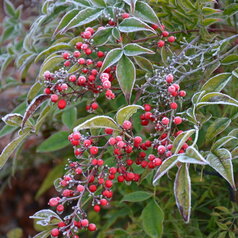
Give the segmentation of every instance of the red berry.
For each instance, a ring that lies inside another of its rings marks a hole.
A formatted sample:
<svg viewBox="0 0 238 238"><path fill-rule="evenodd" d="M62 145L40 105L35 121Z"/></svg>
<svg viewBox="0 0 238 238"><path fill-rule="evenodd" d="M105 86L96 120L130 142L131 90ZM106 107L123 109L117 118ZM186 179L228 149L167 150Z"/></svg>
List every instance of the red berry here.
<svg viewBox="0 0 238 238"><path fill-rule="evenodd" d="M81 56L81 53L79 51L75 51L73 54L74 57L77 58Z"/></svg>
<svg viewBox="0 0 238 238"><path fill-rule="evenodd" d="M82 174L82 170L80 167L78 168L75 169L76 174Z"/></svg>
<svg viewBox="0 0 238 238"><path fill-rule="evenodd" d="M134 143L136 144L140 144L142 142L142 138L140 136L136 136L134 139Z"/></svg>
<svg viewBox="0 0 238 238"><path fill-rule="evenodd" d="M95 231L96 229L96 225L92 223L88 225L88 230L91 231Z"/></svg>
<svg viewBox="0 0 238 238"><path fill-rule="evenodd" d="M63 212L64 210L64 206L61 204L57 206L56 210L59 212Z"/></svg>
<svg viewBox="0 0 238 238"><path fill-rule="evenodd" d="M88 48L85 50L84 51L86 55L90 55L92 52L93 51L89 48Z"/></svg>
<svg viewBox="0 0 238 238"><path fill-rule="evenodd" d="M177 39L173 36L170 36L168 39L168 42L172 43Z"/></svg>
<svg viewBox="0 0 238 238"><path fill-rule="evenodd" d="M92 155L96 155L98 152L98 147L94 146L93 145L90 149L91 156Z"/></svg>
<svg viewBox="0 0 238 238"><path fill-rule="evenodd" d="M170 104L170 108L174 110L177 109L178 106L177 103L174 102Z"/></svg>
<svg viewBox="0 0 238 238"><path fill-rule="evenodd" d="M168 89L168 91L170 94L176 92L176 88L173 86L169 86Z"/></svg>
<svg viewBox="0 0 238 238"><path fill-rule="evenodd" d="M155 158L153 161L153 162L155 165L156 166L160 166L162 164L162 160L159 158Z"/></svg>
<svg viewBox="0 0 238 238"><path fill-rule="evenodd" d="M70 83L71 82L75 82L76 80L76 76L75 75L71 75L69 78Z"/></svg>
<svg viewBox="0 0 238 238"><path fill-rule="evenodd" d="M163 125L168 125L170 121L169 118L165 117L163 117L162 121L161 121Z"/></svg>
<svg viewBox="0 0 238 238"><path fill-rule="evenodd" d="M163 40L159 40L157 44L157 46L161 48L162 47L166 44L165 43Z"/></svg>
<svg viewBox="0 0 238 238"><path fill-rule="evenodd" d="M59 199L57 198L51 198L49 201L49 205L53 207L57 206L59 202Z"/></svg>
<svg viewBox="0 0 238 238"><path fill-rule="evenodd" d="M105 185L107 188L111 188L113 184L111 180L107 180L105 181Z"/></svg>
<svg viewBox="0 0 238 238"><path fill-rule="evenodd" d="M59 98L58 95L54 94L52 94L51 97L51 101L55 103L56 102L57 102Z"/></svg>
<svg viewBox="0 0 238 238"><path fill-rule="evenodd" d="M180 87L178 84L174 84L171 86L175 87L176 91L179 91Z"/></svg>
<svg viewBox="0 0 238 238"><path fill-rule="evenodd" d="M86 31L82 34L83 36L83 38L88 39L90 39L92 35L90 31Z"/></svg>
<svg viewBox="0 0 238 238"><path fill-rule="evenodd" d="M105 133L109 135L111 135L113 133L113 129L109 128L105 128Z"/></svg>
<svg viewBox="0 0 238 238"><path fill-rule="evenodd" d="M66 107L67 103L64 99L60 99L58 102L58 108L60 109L64 109Z"/></svg>
<svg viewBox="0 0 238 238"><path fill-rule="evenodd" d="M151 27L155 30L159 28L160 27L156 24L152 24Z"/></svg>
<svg viewBox="0 0 238 238"><path fill-rule="evenodd" d="M165 31L162 32L163 37L168 37L169 36L169 32Z"/></svg>
<svg viewBox="0 0 238 238"><path fill-rule="evenodd" d="M159 145L157 149L159 154L164 154L166 149L165 148L165 147L161 145L160 147Z"/></svg>
<svg viewBox="0 0 238 238"><path fill-rule="evenodd" d="M130 14L128 13L123 13L122 16L123 19L129 18L130 16Z"/></svg>
<svg viewBox="0 0 238 238"><path fill-rule="evenodd" d="M179 93L179 96L184 97L186 96L186 92L183 90L182 89Z"/></svg>
<svg viewBox="0 0 238 238"><path fill-rule="evenodd" d="M171 74L170 74L166 76L166 82L168 83L172 83L174 79L174 76Z"/></svg>
<svg viewBox="0 0 238 238"><path fill-rule="evenodd" d="M110 145L115 145L117 141L116 140L115 138L110 138L108 142L109 142Z"/></svg>
<svg viewBox="0 0 238 238"><path fill-rule="evenodd" d="M94 110L96 110L98 108L98 104L95 102L91 104L91 108Z"/></svg>
<svg viewBox="0 0 238 238"><path fill-rule="evenodd" d="M82 185L78 185L77 188L78 193L79 192L83 192L85 189L86 188Z"/></svg>
<svg viewBox="0 0 238 238"><path fill-rule="evenodd" d="M129 121L127 120L123 122L123 128L127 130L131 129L132 127L132 123Z"/></svg>
<svg viewBox="0 0 238 238"><path fill-rule="evenodd" d="M91 140L86 139L83 143L85 147L89 147L92 143Z"/></svg>
<svg viewBox="0 0 238 238"><path fill-rule="evenodd" d="M80 50L83 44L82 42L77 42L75 47Z"/></svg>
<svg viewBox="0 0 238 238"><path fill-rule="evenodd" d="M108 203L109 202L105 199L101 199L100 202L101 206L106 206Z"/></svg>
<svg viewBox="0 0 238 238"><path fill-rule="evenodd" d="M96 212L100 212L101 209L99 205L95 205L94 208L95 213Z"/></svg>
<svg viewBox="0 0 238 238"><path fill-rule="evenodd" d="M99 58L104 57L104 52L100 51L99 52L98 50L97 55Z"/></svg>
<svg viewBox="0 0 238 238"><path fill-rule="evenodd" d="M152 111L150 110L152 109L150 104L145 104L144 106L144 110L148 112L148 111Z"/></svg>
<svg viewBox="0 0 238 238"><path fill-rule="evenodd" d="M51 235L54 237L58 237L59 233L60 235L59 229L55 228L51 230Z"/></svg>
<svg viewBox="0 0 238 238"><path fill-rule="evenodd" d="M78 62L80 65L84 65L86 62L87 61L83 58L80 58L79 60L78 58Z"/></svg>
<svg viewBox="0 0 238 238"><path fill-rule="evenodd" d="M50 88L45 88L44 91L44 93L48 95L52 93L51 92Z"/></svg>
<svg viewBox="0 0 238 238"><path fill-rule="evenodd" d="M124 177L121 175L120 174L117 178L118 182L123 182L124 181Z"/></svg>
<svg viewBox="0 0 238 238"><path fill-rule="evenodd" d="M182 122L182 118L178 116L174 118L173 122L177 125L181 124Z"/></svg>
<svg viewBox="0 0 238 238"><path fill-rule="evenodd" d="M103 62L102 61L98 61L96 64L96 66L100 68L102 66Z"/></svg>
<svg viewBox="0 0 238 238"><path fill-rule="evenodd" d="M109 81L104 81L103 84L103 88L106 89L110 89L111 87L111 82Z"/></svg>
<svg viewBox="0 0 238 238"><path fill-rule="evenodd" d="M83 219L82 221L81 219L81 224L83 227L87 227L89 223L87 219Z"/></svg>
<svg viewBox="0 0 238 238"><path fill-rule="evenodd" d="M89 189L93 194L97 189L96 185L91 185L90 184Z"/></svg>
<svg viewBox="0 0 238 238"><path fill-rule="evenodd" d="M68 52L64 52L63 54L62 52L62 57L67 60L68 59L69 59L70 54Z"/></svg>
<svg viewBox="0 0 238 238"><path fill-rule="evenodd" d="M87 27L85 31L88 31L92 33L90 34L94 34L94 32L95 32L93 28L89 27Z"/></svg>
<svg viewBox="0 0 238 238"><path fill-rule="evenodd" d="M65 67L69 67L71 64L71 62L69 61L65 61L64 64Z"/></svg>

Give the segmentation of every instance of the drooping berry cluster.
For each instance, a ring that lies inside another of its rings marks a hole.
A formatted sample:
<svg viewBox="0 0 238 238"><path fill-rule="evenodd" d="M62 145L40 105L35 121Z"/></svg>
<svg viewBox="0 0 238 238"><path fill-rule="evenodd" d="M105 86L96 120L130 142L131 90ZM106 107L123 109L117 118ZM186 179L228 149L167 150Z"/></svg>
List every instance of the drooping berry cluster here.
<svg viewBox="0 0 238 238"><path fill-rule="evenodd" d="M92 44L91 39L94 33L94 28L88 27L81 35L82 41L76 43L74 52L63 52L61 57L65 60L62 68L55 72L46 71L44 74L44 82L46 87L43 93L51 95L51 100L53 103L57 103L59 109L64 109L66 106L68 101L75 100L84 96L88 93L91 93L91 104L87 105L86 109L90 112L96 110L98 107L96 100L100 93L105 93L106 98L110 100L115 98L115 95L112 90L112 82L114 79L115 67L109 67L101 74L99 74L100 68L102 67L103 61L106 55L106 52L101 51Z"/></svg>

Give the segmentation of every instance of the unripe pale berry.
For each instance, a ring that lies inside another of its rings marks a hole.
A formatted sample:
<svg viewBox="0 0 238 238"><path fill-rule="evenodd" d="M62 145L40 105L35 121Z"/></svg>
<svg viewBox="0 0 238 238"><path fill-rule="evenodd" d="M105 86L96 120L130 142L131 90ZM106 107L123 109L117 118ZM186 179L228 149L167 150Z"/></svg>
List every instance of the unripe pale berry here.
<svg viewBox="0 0 238 238"><path fill-rule="evenodd" d="M104 81L103 84L103 88L106 89L110 89L111 87L111 82L109 81Z"/></svg>
<svg viewBox="0 0 238 238"><path fill-rule="evenodd" d="M166 82L168 83L172 83L174 79L174 76L171 74L170 74L166 76Z"/></svg>
<svg viewBox="0 0 238 238"><path fill-rule="evenodd" d="M85 189L86 188L82 185L78 185L77 188L78 193L79 192L83 192Z"/></svg>
<svg viewBox="0 0 238 238"><path fill-rule="evenodd" d="M51 101L53 102L57 102L59 98L58 95L54 94L52 94L51 97Z"/></svg>

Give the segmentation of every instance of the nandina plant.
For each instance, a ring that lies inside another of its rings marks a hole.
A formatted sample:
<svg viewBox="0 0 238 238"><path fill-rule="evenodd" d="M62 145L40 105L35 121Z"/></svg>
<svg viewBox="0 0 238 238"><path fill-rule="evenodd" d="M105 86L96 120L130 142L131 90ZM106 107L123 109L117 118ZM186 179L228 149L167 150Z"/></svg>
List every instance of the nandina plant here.
<svg viewBox="0 0 238 238"><path fill-rule="evenodd" d="M229 68L227 72L217 72L220 64L228 65L237 60L233 53L237 51L236 35L232 34L224 38L216 35L208 39L204 39L211 32L217 32L213 28L209 28L210 24L218 22L218 18L206 18L210 23L204 23L202 29L206 34L199 33L197 29L190 31L196 33L187 39L175 35L184 33L180 31L172 32L159 20L155 11L146 1L77 0L66 2L73 7L63 15L54 31L53 38L58 39L47 49L38 54L35 61L44 58L37 80L28 93L29 104L23 116L16 113L6 115L3 119L6 124L20 127L18 136L3 151L0 158L2 168L14 150L32 133L38 134L46 118L60 111L67 112L63 117L68 127L68 139L74 153L65 164L65 174L53 182L58 193L50 199L48 204L50 208L36 212L32 217L42 230L34 237L59 237L78 238L88 232L98 233L97 224L87 216L89 212L100 213L103 209L110 213L110 207L119 184L124 183L129 186L136 184L143 188L125 196L124 201L144 201L149 199L142 213L144 237L161 237L163 232L162 227L164 216L159 204L159 200L156 194L156 187L161 177L173 169L177 170L174 180L174 193L177 206L185 222L189 223L191 212L191 186L190 171L194 170L198 173L208 166L214 168L235 190L232 159L237 157L237 130L226 130L236 117L226 112L230 118L213 116L206 108L216 107L218 111L221 104L223 108L238 107L238 100L224 93L226 85L237 76L237 71ZM77 109L88 115L78 123L71 124L71 117L79 116ZM210 6L189 3L194 7L202 8L213 14L220 12ZM45 14L51 5L47 0L42 8ZM195 76L196 88L192 87L190 77ZM39 146L39 151L43 151L48 141ZM37 109L41 110L37 118L35 114Z"/></svg>

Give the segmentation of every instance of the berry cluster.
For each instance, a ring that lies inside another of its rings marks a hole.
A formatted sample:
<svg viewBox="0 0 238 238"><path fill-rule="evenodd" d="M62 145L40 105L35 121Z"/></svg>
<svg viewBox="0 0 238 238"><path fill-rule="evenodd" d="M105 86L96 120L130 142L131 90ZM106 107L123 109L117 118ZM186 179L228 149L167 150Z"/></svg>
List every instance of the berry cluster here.
<svg viewBox="0 0 238 238"><path fill-rule="evenodd" d="M106 92L105 93L106 98L110 100L115 98L115 95L112 90L112 82L114 79L115 67L108 68L101 74L99 74L100 68L102 67L103 61L106 55L106 52L101 51L92 44L92 40L94 33L94 28L88 27L85 31L81 33L82 42L77 42L75 46L76 50L73 52L63 52L62 55L64 62L63 67L54 73L47 71L44 74L44 82L46 87L43 93L51 95L51 100L53 103L57 103L59 109L63 109L67 106L67 102L73 99L77 99L84 96L86 93L91 92L91 104L87 105L87 109L90 113L98 108L96 100L100 93Z"/></svg>

